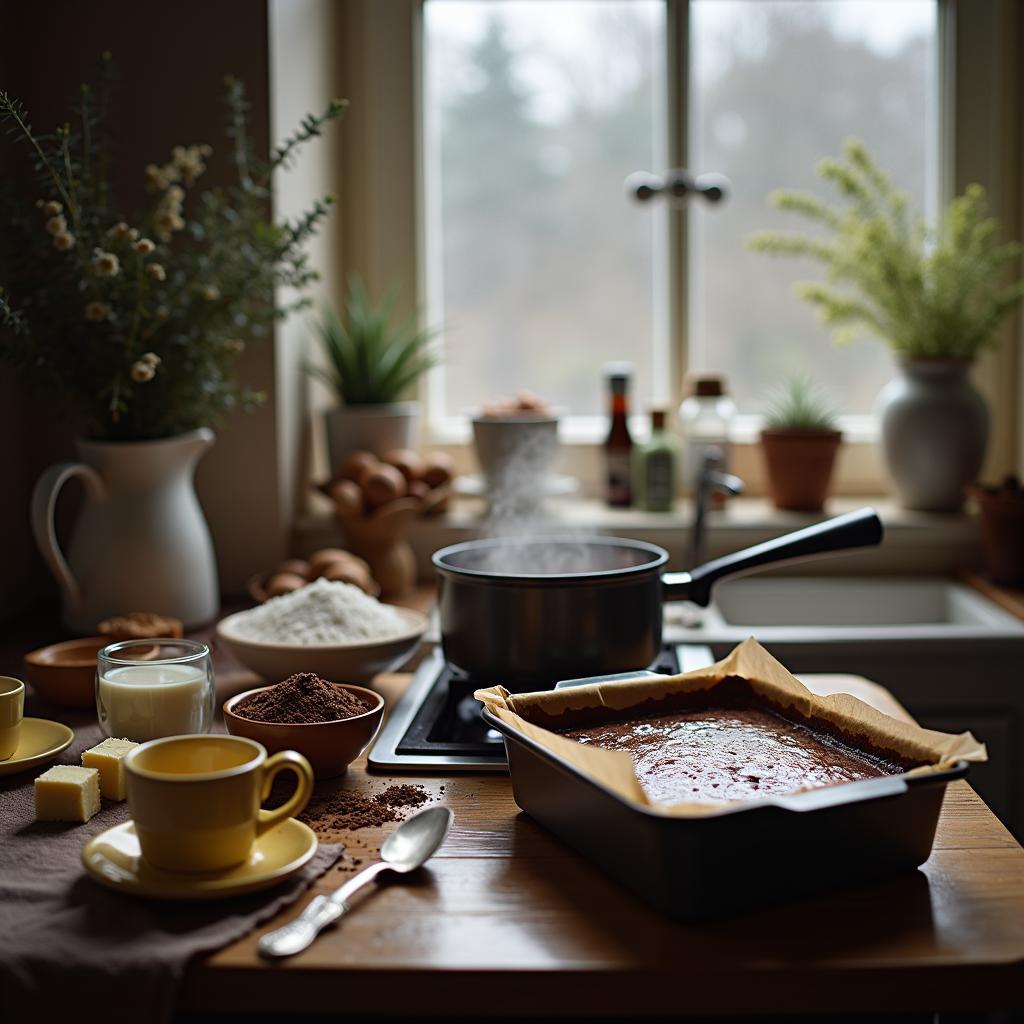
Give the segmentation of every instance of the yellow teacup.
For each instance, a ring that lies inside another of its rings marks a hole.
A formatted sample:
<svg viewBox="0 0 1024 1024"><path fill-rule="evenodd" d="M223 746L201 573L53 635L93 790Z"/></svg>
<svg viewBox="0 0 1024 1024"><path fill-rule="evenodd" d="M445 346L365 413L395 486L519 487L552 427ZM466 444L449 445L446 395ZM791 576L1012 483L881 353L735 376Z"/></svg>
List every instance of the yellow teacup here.
<svg viewBox="0 0 1024 1024"><path fill-rule="evenodd" d="M0 676L0 761L10 759L18 748L23 715L25 688L23 681L7 676Z"/></svg>
<svg viewBox="0 0 1024 1024"><path fill-rule="evenodd" d="M312 791L314 778L310 763L296 751L282 751L268 758L266 748L251 739L225 735L188 735L156 739L136 747L125 758L127 799L144 859L154 867L174 872L201 872L225 869L246 861L258 836L305 808ZM276 776L283 770L292 770L297 778L296 791L284 805L271 811L261 809Z"/></svg>

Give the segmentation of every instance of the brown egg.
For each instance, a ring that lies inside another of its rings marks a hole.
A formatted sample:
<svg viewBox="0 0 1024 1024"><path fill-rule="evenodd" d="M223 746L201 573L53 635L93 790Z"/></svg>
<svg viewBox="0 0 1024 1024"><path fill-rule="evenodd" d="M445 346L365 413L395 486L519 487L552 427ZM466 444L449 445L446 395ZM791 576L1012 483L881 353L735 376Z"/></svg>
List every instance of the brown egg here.
<svg viewBox="0 0 1024 1024"><path fill-rule="evenodd" d="M424 467L423 460L419 454L409 449L395 449L384 455L383 461L399 470L408 482L417 481L422 477Z"/></svg>
<svg viewBox="0 0 1024 1024"><path fill-rule="evenodd" d="M310 571L310 566L308 562L302 559L287 559L276 567L275 575L286 574L293 574L308 580Z"/></svg>
<svg viewBox="0 0 1024 1024"><path fill-rule="evenodd" d="M343 551L341 556L336 559L336 563L331 564L339 563L351 566L356 569L364 573L368 576L372 576L371 570L368 562L356 555L348 551Z"/></svg>
<svg viewBox="0 0 1024 1024"><path fill-rule="evenodd" d="M399 470L392 466L381 464L364 472L359 482L368 503L371 507L378 507L405 495L407 491L406 479Z"/></svg>
<svg viewBox="0 0 1024 1024"><path fill-rule="evenodd" d="M297 574L289 572L279 572L271 577L265 587L268 597L275 597L294 592L307 584L307 579Z"/></svg>
<svg viewBox="0 0 1024 1024"><path fill-rule="evenodd" d="M375 596L379 589L368 572L363 571L356 566L346 562L338 561L327 566L323 573L323 578L331 581L344 582L357 586L365 592Z"/></svg>
<svg viewBox="0 0 1024 1024"><path fill-rule="evenodd" d="M380 460L371 452L363 450L357 450L349 454L337 469L336 478L358 481L366 470L377 465Z"/></svg>
<svg viewBox="0 0 1024 1024"><path fill-rule="evenodd" d="M358 483L347 479L343 479L334 482L330 489L330 497L334 502L337 515L342 519L359 517L363 512L365 505L363 492Z"/></svg>
<svg viewBox="0 0 1024 1024"><path fill-rule="evenodd" d="M423 477L424 481L432 488L439 486L450 481L455 476L455 462L447 453L436 452L426 455Z"/></svg>
<svg viewBox="0 0 1024 1024"><path fill-rule="evenodd" d="M314 578L319 577L327 566L340 558L344 559L348 553L341 549L337 548L324 548L316 551L310 555L308 560Z"/></svg>

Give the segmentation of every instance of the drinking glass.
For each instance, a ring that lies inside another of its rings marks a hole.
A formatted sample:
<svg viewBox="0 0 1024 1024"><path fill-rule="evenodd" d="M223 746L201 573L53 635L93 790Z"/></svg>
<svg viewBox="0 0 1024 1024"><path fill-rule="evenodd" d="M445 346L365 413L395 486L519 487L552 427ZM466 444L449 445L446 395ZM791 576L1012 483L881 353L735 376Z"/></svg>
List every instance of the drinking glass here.
<svg viewBox="0 0 1024 1024"><path fill-rule="evenodd" d="M118 642L102 648L97 654L96 700L99 722L106 735L141 742L172 735L207 733L212 728L215 700L214 675L209 647L204 643L183 639L144 639Z"/></svg>

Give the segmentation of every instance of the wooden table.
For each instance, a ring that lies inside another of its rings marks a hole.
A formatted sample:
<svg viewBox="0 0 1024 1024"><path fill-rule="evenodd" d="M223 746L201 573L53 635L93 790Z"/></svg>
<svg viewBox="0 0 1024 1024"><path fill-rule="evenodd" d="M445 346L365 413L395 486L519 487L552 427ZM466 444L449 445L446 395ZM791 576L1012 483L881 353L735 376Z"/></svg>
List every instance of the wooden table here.
<svg viewBox="0 0 1024 1024"><path fill-rule="evenodd" d="M269 966L255 955L257 935L296 914L300 903L257 933L193 966L188 973L181 1010L235 1013L329 1013L377 1016L605 1016L962 1011L1024 1006L1024 851L964 781L949 786L932 857L918 873L700 927L663 920L541 829L515 806L506 775L416 778L455 811L455 825L448 841L417 880L385 885L361 899L352 913L299 957ZM813 676L804 679L818 693L848 690L891 714L907 715L886 690L855 676ZM367 828L345 836L350 856L326 875L310 894L332 889L354 870L350 858L373 858L387 830ZM367 774L362 760L339 785L364 791L383 788L385 778ZM394 675L379 683L391 706L408 679ZM757 868L757 849L750 850L751 871Z"/></svg>

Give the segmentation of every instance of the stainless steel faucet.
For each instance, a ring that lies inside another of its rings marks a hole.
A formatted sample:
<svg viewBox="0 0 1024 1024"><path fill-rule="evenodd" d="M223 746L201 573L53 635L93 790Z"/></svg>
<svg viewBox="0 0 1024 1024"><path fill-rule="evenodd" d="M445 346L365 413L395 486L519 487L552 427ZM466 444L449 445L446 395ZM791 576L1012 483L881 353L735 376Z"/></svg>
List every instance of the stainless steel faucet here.
<svg viewBox="0 0 1024 1024"><path fill-rule="evenodd" d="M703 564L706 560L706 519L709 501L714 493L723 493L735 496L743 493L744 485L740 478L724 471L724 456L722 450L713 446L704 450L693 488L694 516L692 528L689 567L692 568Z"/></svg>

